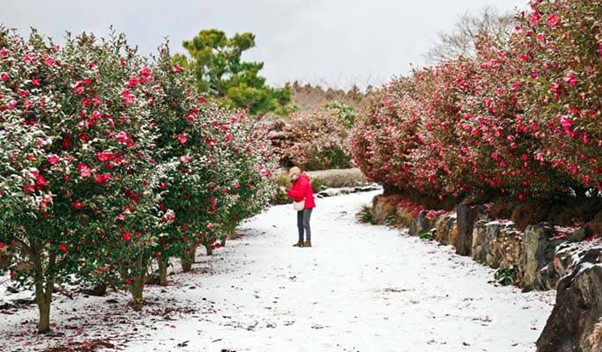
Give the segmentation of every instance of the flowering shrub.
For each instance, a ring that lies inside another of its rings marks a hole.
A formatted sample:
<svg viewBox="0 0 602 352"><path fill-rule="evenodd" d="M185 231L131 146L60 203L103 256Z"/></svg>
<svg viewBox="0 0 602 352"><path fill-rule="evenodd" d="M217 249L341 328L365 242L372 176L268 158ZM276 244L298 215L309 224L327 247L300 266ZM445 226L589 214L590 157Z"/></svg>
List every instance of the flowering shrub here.
<svg viewBox="0 0 602 352"><path fill-rule="evenodd" d="M334 109L318 109L310 111L291 114L288 120L281 119L270 121L261 121L256 128L258 138L265 139L269 141L275 155L283 166L288 167L295 165L305 170L318 170L350 167L351 158L348 144L349 132L347 127L339 121L338 112Z"/></svg>
<svg viewBox="0 0 602 352"><path fill-rule="evenodd" d="M385 86L373 97L357 122L352 142L354 160L370 178L381 182L388 188L430 199L436 197L441 200L453 197L511 197L515 199L554 199L578 196L595 197L601 189L602 110L599 98L602 87L601 29L597 19L602 17L601 1L587 2L538 0L531 3L532 12L521 16L515 32L507 43L498 43L486 37L479 38L477 58L472 59L462 58L416 71L409 77L399 79Z"/></svg>
<svg viewBox="0 0 602 352"><path fill-rule="evenodd" d="M154 73L157 84L148 93L153 102L151 110L153 121L159 130L160 137L157 142L157 160L166 165L175 165L166 176L159 185L159 191L164 190L163 199L158 206L162 224L158 229L160 238L158 251L155 255L160 263L161 280L164 285L168 257L183 256L185 269L189 268L190 261L198 244L204 245L210 254L218 239L224 241L227 234L232 232L240 221L262 209L270 196L265 185L269 183L272 166L262 154L263 146L250 138L251 131L245 114L233 114L212 104L206 103L204 97L196 94L194 90L194 78L190 72L175 69L167 47L162 47Z"/></svg>
<svg viewBox="0 0 602 352"><path fill-rule="evenodd" d="M2 231L0 241L20 262L18 268L14 265L10 275L23 283L33 283L40 312L39 332L49 330L49 310L55 283L60 284L65 276L87 266L90 270L111 271L113 267L95 267L97 258L107 256L103 249L105 244L112 243L124 248L138 250L152 240L147 230L152 224L153 195L149 190L157 176L148 152L153 146L155 135L148 119L147 102L140 98L139 88L128 85L128 79L143 69L144 63L125 43L122 36L101 42L88 35L68 39L64 49L47 41L34 32L27 42L3 29L0 33L0 71L3 78L0 84L1 135L0 174Z"/></svg>
<svg viewBox="0 0 602 352"><path fill-rule="evenodd" d="M69 276L77 274L94 283L124 285L132 293L134 309L142 309L143 289L149 264L156 257L165 269L168 257L192 254L199 242L211 249L244 219L263 209L271 195L271 173L274 167L264 146L252 137L252 130L244 114L229 112L207 103L195 93L189 76L172 63L167 48L162 49L155 63L151 63L128 46L122 35L104 41L87 34L68 39L62 49L34 32L28 42L2 28L0 38L0 260L8 259L12 277L23 284L34 286L40 314L39 332L49 330L49 311L55 284L59 285Z"/></svg>

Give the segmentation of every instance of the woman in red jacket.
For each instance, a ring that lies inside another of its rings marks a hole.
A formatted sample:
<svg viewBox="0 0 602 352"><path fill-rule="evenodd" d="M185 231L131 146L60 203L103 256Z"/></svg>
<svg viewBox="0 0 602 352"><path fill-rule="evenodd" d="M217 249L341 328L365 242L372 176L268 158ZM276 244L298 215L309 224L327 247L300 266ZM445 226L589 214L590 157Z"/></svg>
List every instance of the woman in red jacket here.
<svg viewBox="0 0 602 352"><path fill-rule="evenodd" d="M310 220L313 208L315 208L315 203L312 186L309 177L305 174L297 167L294 167L289 170L289 176L293 185L291 189L287 191L288 196L292 198L297 202L304 202L304 209L297 211L297 223L299 234L299 241L293 246L298 247L311 247L311 237ZM305 233L305 242L304 239L304 231Z"/></svg>

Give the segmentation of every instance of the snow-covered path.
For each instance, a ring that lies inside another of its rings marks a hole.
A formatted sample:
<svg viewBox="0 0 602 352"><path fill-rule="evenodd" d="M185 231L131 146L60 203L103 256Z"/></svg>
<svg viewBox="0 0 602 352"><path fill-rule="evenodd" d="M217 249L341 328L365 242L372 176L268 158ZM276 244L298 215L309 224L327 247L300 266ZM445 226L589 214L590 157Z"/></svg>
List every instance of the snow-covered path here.
<svg viewBox="0 0 602 352"><path fill-rule="evenodd" d="M552 308L553 293L523 293L511 287L496 287L490 283L492 271L466 258L453 255L451 249L418 239L399 235L399 231L381 227L357 224L354 214L376 194L375 192L320 199L312 220L314 248L292 248L296 238L295 215L291 205L274 207L241 227L242 238L231 242L212 259L203 257L196 274L179 274L170 277L174 284L171 288L151 287L148 295L199 309L195 313L126 325L125 330L136 327L137 331L123 348L127 351L327 351L439 351L488 351L493 352L534 351L534 344ZM52 317L59 322L63 321L60 302ZM92 298L78 305L108 304ZM24 316L19 314L8 318L14 325ZM127 296L117 295L118 302L126 302ZM0 326L0 337L6 329Z"/></svg>

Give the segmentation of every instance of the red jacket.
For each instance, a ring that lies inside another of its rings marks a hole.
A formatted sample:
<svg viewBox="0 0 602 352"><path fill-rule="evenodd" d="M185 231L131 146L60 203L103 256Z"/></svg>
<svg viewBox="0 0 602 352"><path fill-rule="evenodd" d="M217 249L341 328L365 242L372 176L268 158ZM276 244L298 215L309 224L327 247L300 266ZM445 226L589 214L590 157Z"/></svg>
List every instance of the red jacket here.
<svg viewBox="0 0 602 352"><path fill-rule="evenodd" d="M293 187L287 191L288 196L292 198L297 202L305 201L305 209L315 208L315 202L313 193L313 189L311 184L310 179L306 174L301 174L297 180L293 183Z"/></svg>

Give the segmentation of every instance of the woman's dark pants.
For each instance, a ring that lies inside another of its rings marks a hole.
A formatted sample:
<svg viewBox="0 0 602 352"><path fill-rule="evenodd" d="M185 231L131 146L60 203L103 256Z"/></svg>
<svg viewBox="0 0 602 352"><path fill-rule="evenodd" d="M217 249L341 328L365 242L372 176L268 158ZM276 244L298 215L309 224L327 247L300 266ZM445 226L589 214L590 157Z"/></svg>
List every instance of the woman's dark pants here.
<svg viewBox="0 0 602 352"><path fill-rule="evenodd" d="M305 241L311 241L311 237L310 220L313 209L305 209L301 211L298 211L297 216L297 222L299 234L299 242L304 242L304 230L305 232Z"/></svg>

